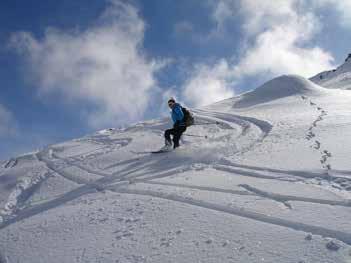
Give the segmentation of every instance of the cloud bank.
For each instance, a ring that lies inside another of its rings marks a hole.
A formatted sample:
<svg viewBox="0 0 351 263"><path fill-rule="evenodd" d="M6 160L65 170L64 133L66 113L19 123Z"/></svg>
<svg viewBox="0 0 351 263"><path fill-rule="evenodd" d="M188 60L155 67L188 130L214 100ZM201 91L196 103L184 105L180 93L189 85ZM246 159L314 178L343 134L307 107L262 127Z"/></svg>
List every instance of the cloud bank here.
<svg viewBox="0 0 351 263"><path fill-rule="evenodd" d="M310 5L315 8L325 8L329 10L334 10L337 12L338 16L339 23L343 26L348 28L351 27L351 1L347 0L310 0Z"/></svg>
<svg viewBox="0 0 351 263"><path fill-rule="evenodd" d="M196 65L194 70L192 72L191 78L187 80L184 86L182 96L187 99L185 100L192 105L207 105L220 100L233 96L234 92L230 89L228 84L231 82L231 76L228 64L226 60L221 60L216 64L211 66L205 65Z"/></svg>
<svg viewBox="0 0 351 263"><path fill-rule="evenodd" d="M302 0L285 0L267 1L245 0L217 0L212 2L213 9L212 18L217 28L221 29L231 22L233 17L240 15L242 19L242 28L243 40L241 53L239 58L221 58L217 64L227 65L221 68L221 74L217 74L216 68L210 69L208 64L199 64L196 68L203 69L194 72L183 87L184 94L196 94L200 96L196 101L192 101L196 107L207 103L215 102L219 98L224 98L232 95L233 83L237 83L248 77L256 77L261 76L265 80L283 74L297 74L305 77L309 77L319 72L333 67L333 56L327 51L312 42L324 26L317 11L327 4L333 2L333 8L341 12L349 4L344 1L328 0L316 0L312 1ZM348 22L349 11L344 11L344 23ZM194 84L199 84L203 87L198 87Z"/></svg>
<svg viewBox="0 0 351 263"><path fill-rule="evenodd" d="M141 118L148 105L151 94L157 86L154 74L160 69L161 64L146 57L142 49L145 27L144 22L139 16L135 7L124 2L115 0L111 2L94 26L83 31L79 30L65 31L49 27L42 39L38 39L28 32L16 32L11 39L11 45L27 60L29 72L34 78L35 84L39 87L41 94L54 94L58 92L63 95L65 99L77 105L82 105L79 110L88 112L86 116L89 124L94 127L100 127L117 123L121 124ZM86 105L90 106L88 111Z"/></svg>
<svg viewBox="0 0 351 263"><path fill-rule="evenodd" d="M287 73L292 74L298 74L305 77L309 77L319 72L332 67L333 58L331 54L319 47L312 44L314 37L319 33L322 26L321 22L315 13L306 7L301 1L293 0L278 0L273 2L265 1L243 0L241 4L241 11L246 19L243 28L249 40L248 46L239 62L235 67L236 74L240 76L267 73L271 76Z"/></svg>

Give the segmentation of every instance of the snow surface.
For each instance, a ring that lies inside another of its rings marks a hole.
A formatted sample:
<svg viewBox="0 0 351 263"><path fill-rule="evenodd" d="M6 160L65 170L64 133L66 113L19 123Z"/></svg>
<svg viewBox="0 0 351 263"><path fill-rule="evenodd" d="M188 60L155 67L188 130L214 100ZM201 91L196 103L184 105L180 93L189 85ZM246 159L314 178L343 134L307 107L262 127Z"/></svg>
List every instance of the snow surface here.
<svg viewBox="0 0 351 263"><path fill-rule="evenodd" d="M349 54L349 55L346 59L344 64L343 64L337 68L332 70L323 72L318 74L310 79L312 81L317 84L327 88L340 89L351 89L351 54Z"/></svg>
<svg viewBox="0 0 351 263"><path fill-rule="evenodd" d="M253 91L195 110L196 124L187 130L178 149L164 154L151 154L147 152L160 148L163 143L163 132L170 124L168 119L153 120L137 124L126 129L107 129L83 138L51 146L40 151L2 162L0 170L0 263L25 262L187 262L351 262L351 164L349 160L351 144L351 94L349 90L325 89L299 76L282 76L267 83Z"/></svg>

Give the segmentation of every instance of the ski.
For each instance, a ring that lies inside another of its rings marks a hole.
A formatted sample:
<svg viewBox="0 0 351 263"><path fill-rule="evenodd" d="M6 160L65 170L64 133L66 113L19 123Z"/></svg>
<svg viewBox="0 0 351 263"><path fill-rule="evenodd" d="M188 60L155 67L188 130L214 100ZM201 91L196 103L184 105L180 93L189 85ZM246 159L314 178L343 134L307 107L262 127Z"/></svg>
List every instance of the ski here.
<svg viewBox="0 0 351 263"><path fill-rule="evenodd" d="M135 154L154 154L165 153L173 151L171 150L157 150L153 151L129 151Z"/></svg>
<svg viewBox="0 0 351 263"><path fill-rule="evenodd" d="M171 152L173 150L164 150L160 149L162 150L152 151L151 152L152 154L156 154L163 153Z"/></svg>
<svg viewBox="0 0 351 263"><path fill-rule="evenodd" d="M202 135L188 134L183 134L183 136L194 137L203 138L207 139L209 137L206 135Z"/></svg>

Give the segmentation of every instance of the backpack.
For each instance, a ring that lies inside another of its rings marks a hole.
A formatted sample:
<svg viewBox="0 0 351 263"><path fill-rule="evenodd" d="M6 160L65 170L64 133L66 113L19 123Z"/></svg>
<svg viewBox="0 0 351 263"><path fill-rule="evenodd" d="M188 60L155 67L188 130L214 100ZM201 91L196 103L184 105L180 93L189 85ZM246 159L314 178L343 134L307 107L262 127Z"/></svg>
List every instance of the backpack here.
<svg viewBox="0 0 351 263"><path fill-rule="evenodd" d="M191 112L187 109L183 107L181 107L182 109L182 111L184 115L184 120L186 127L188 127L194 124L194 118Z"/></svg>

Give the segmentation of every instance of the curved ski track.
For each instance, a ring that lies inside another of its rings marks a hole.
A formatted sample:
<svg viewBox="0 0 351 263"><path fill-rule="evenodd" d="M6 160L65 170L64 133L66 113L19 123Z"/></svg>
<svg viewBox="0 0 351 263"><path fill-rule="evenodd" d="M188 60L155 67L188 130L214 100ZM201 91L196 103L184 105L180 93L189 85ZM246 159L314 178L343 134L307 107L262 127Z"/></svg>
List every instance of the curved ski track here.
<svg viewBox="0 0 351 263"><path fill-rule="evenodd" d="M241 127L241 132L237 139L243 137L249 133L254 130L254 128L258 129L259 133L254 141L243 149L239 150L240 154L241 153L248 151L258 142L262 142L265 138L269 134L273 127L269 122L251 117L247 117L223 112L208 111L200 110L193 111L198 114L197 116L206 120L214 121L225 124L234 129L238 126Z"/></svg>

